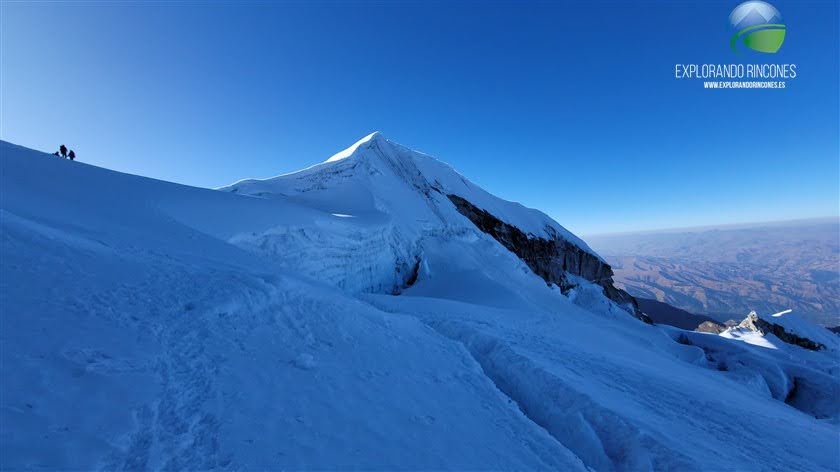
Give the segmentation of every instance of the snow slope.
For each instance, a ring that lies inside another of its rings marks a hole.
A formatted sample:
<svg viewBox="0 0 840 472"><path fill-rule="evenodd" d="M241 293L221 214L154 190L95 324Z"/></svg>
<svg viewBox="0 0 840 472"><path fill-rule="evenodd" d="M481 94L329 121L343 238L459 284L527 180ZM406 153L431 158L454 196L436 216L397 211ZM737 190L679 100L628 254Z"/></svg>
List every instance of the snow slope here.
<svg viewBox="0 0 840 472"><path fill-rule="evenodd" d="M553 231L587 251L589 247L541 213L492 197L441 163L372 135L329 162L269 181L241 181L222 192L188 187L109 171L0 142L0 469L273 469L760 470L837 470L838 425L788 405L767 389L769 373L780 361L758 347L706 334L723 350L737 352L743 368L720 371L706 348L679 341L680 331L643 324L606 299L600 287L582 279L566 296L540 279L518 258L461 216L439 191L462 195L508 222L537 236ZM797 350L789 350L787 364L804 369ZM807 367L818 372L828 360L811 356ZM789 379L789 371L779 367L775 379Z"/></svg>
<svg viewBox="0 0 840 472"><path fill-rule="evenodd" d="M312 280L304 281L225 241L236 231L263 230L267 220L315 224L330 215L277 201L259 200L134 177L63 160L2 143L2 220L2 399L1 468L86 469L202 469L489 468L579 468L580 461L526 418L499 393L464 349L426 329L415 319L391 316Z"/></svg>

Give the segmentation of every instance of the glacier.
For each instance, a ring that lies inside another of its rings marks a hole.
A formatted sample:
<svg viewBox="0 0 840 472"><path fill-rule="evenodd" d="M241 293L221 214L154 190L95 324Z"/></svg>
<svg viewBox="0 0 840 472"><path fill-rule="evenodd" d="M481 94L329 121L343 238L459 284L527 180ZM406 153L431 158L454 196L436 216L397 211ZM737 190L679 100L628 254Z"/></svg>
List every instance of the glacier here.
<svg viewBox="0 0 840 472"><path fill-rule="evenodd" d="M834 335L793 318L772 319L822 341L824 348L814 352L762 333L763 346L752 338L691 332L651 324L612 283L610 268L587 244L545 214L492 196L444 163L373 133L322 163L295 173L262 180L247 179L219 189L202 189L119 173L0 142L0 469L157 469L596 470L838 470L838 347ZM455 204L460 198L491 217L495 232L484 231ZM517 249L532 242L548 253Z"/></svg>

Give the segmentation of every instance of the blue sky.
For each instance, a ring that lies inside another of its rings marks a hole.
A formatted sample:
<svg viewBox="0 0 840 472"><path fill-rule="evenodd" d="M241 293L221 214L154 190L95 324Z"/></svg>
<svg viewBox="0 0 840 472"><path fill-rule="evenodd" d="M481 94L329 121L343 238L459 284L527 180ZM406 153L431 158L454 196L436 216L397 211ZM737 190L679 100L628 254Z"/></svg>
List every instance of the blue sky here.
<svg viewBox="0 0 840 472"><path fill-rule="evenodd" d="M774 1L787 26L787 40L777 55L730 51L728 16L738 1L527 3L428 2L230 3L4 3L0 23L0 139L51 152L62 142L77 151L80 160L113 169L197 186L216 187L247 177L268 177L318 163L376 129L392 140L439 157L494 194L542 209L574 232L590 233L837 215L840 172L838 113L838 2ZM798 75L784 90L704 90L700 82L674 79L675 63L751 63L796 63Z"/></svg>

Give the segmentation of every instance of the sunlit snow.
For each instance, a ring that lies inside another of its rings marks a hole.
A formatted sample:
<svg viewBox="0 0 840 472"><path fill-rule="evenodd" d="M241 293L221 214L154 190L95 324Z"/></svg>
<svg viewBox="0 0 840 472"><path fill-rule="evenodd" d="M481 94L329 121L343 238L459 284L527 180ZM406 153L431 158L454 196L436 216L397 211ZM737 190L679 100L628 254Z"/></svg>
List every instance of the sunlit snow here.
<svg viewBox="0 0 840 472"><path fill-rule="evenodd" d="M0 142L0 356L3 360L0 410L0 467L4 470L176 469L299 470L751 470L836 471L838 451L836 351L809 351L768 338L778 349L767 349L733 339L642 323L606 298L601 287L580 279L567 295L532 272L525 263L459 213L444 194L454 193L532 235L557 235L591 252L585 243L542 213L492 196L443 163L372 134L322 165L270 180L245 180L216 192L119 173ZM797 330L821 335L818 329L793 318Z"/></svg>

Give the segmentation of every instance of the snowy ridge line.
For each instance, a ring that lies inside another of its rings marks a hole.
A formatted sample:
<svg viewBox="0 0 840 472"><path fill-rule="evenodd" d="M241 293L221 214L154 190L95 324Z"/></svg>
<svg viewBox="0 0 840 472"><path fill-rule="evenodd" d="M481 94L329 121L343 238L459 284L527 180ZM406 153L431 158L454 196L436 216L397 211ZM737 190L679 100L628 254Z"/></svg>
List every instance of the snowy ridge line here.
<svg viewBox="0 0 840 472"><path fill-rule="evenodd" d="M345 159L353 154L359 146L370 141L377 136L381 134L378 130L361 139L346 149L337 153L326 160L301 169L276 175L271 177L263 178L244 178L227 185L216 187L215 190L224 191L231 191L237 187L244 184L256 183L270 181L287 177L292 177L300 174L304 174L322 168L326 168L334 163Z"/></svg>
<svg viewBox="0 0 840 472"><path fill-rule="evenodd" d="M318 163L305 168L290 172L280 174L263 179L255 178L249 178L241 179L230 184L214 188L217 190L225 191L243 184L272 180L284 177L293 176L296 174L305 173L311 170L327 166L327 165L344 159L350 156L363 144L371 140L375 137L381 134L378 130L364 137L346 149L335 154L323 162Z"/></svg>
<svg viewBox="0 0 840 472"><path fill-rule="evenodd" d="M446 218L435 204L430 195L431 190L442 194L440 189L433 186L423 174L413 159L399 159L389 158L384 151L379 141L374 139L369 146L389 168L391 171L405 182L411 185L425 197L425 201L430 211L445 225L447 222ZM377 132L370 136L378 135Z"/></svg>

